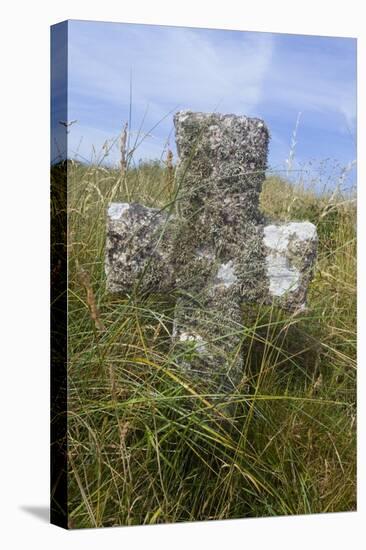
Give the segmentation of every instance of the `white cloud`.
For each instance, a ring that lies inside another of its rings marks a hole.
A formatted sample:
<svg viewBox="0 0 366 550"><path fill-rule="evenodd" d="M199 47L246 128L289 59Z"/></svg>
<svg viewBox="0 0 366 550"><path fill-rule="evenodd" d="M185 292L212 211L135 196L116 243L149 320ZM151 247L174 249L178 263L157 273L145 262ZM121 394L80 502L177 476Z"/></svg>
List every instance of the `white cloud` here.
<svg viewBox="0 0 366 550"><path fill-rule="evenodd" d="M79 93L119 104L129 102L129 75L132 68L134 101L139 104L154 103L158 105L182 103L193 105L201 104L207 108L207 104L211 102L213 109L220 100L236 108L241 106L243 110L253 109L261 97L263 78L268 67L272 51L272 35L252 33L240 33L240 38L226 40L215 31L208 31L163 27L152 29L146 26L139 27L122 25L106 24L102 42L92 41L92 28L88 39L88 25L83 34L71 26L70 37L70 69L69 84L71 93ZM108 35L110 26L114 27L112 36Z"/></svg>
<svg viewBox="0 0 366 550"><path fill-rule="evenodd" d="M269 90L269 100L274 105L280 105L296 111L311 111L328 115L336 114L343 118L342 128L338 131L347 130L346 126L353 130L356 122L356 85L355 81L356 69L355 64L356 60L354 56L345 54L342 48L330 47L326 50L321 38L311 51L309 47L312 39L314 45L318 37L307 37L307 44L303 44L303 51L296 48L292 51L290 47L283 51L276 50L278 55L273 56L271 70L268 74L266 85Z"/></svg>
<svg viewBox="0 0 366 550"><path fill-rule="evenodd" d="M93 144L98 152L106 140L117 136L129 116L130 72L132 70L132 130L137 131L144 118L142 131L151 133L138 150L136 158L159 158L169 135L173 130L172 113L179 109L243 113L252 116L263 116L269 124L272 136L270 151L270 162L277 164L285 159L298 110L303 112L300 132L303 140L307 139L305 147L301 152L305 157L323 155L349 156L352 145L347 145L344 138L354 133L356 120L354 43L349 40L294 36L276 34L118 24L82 22L71 22L69 30L69 119L78 119L78 124L73 126L69 136L70 149L75 151L81 139L80 154L90 159ZM118 151L116 147L108 157L110 161L118 161ZM334 137L327 141L330 134Z"/></svg>
<svg viewBox="0 0 366 550"><path fill-rule="evenodd" d="M96 128L103 129L103 134L95 145L100 147L106 136L118 132L128 114L129 102L130 70L132 75L133 129L137 129L147 108L145 131L173 110L188 108L207 111L214 110L247 114L256 114L256 107L263 97L263 82L272 56L273 42L271 35L262 33L233 33L180 28L103 24L71 22L69 34L69 118L78 118L79 124L69 136L73 148L83 134L83 151L91 148L91 140L98 138ZM171 115L156 130L157 137L163 140L168 134L172 125ZM145 151L156 149L156 144L146 142Z"/></svg>

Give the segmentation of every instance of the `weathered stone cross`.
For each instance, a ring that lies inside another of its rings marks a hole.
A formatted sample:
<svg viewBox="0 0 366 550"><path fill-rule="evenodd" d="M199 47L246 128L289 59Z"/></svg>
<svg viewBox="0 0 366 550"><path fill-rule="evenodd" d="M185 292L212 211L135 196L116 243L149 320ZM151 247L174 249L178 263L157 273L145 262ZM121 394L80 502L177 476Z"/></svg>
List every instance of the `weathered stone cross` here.
<svg viewBox="0 0 366 550"><path fill-rule="evenodd" d="M305 307L306 293L316 255L317 235L315 226L309 222L296 222L266 225L259 208L259 197L266 170L269 133L262 120L242 116L198 113L183 111L174 116L177 147L180 160L176 171L177 197L175 210L148 208L135 203L111 203L108 209L106 259L107 288L112 292L130 293L138 286L139 290L151 292L177 292L177 299L172 339L187 350L181 366L215 381L215 387L233 388L240 382L242 375L240 344L243 331L241 321L241 302L274 303L291 311Z"/></svg>

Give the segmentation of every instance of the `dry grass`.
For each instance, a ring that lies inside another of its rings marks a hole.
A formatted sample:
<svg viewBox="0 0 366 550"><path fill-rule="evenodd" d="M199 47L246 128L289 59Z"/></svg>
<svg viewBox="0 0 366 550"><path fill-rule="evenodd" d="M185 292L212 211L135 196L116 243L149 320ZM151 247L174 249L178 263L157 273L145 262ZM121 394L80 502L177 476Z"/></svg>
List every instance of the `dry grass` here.
<svg viewBox="0 0 366 550"><path fill-rule="evenodd" d="M69 350L68 365L69 387L69 502L70 524L75 527L124 525L354 510L356 506L356 267L355 203L351 196L328 193L319 195L303 186L294 186L276 177L267 179L262 196L262 208L268 215L283 219L309 219L317 224L320 238L319 255L315 276L310 291L308 312L295 317L273 308L244 308L243 341L245 382L232 399L231 416L205 393L204 383L194 383L179 369L176 351L170 344L173 297L115 297L106 293L104 272L105 216L107 204L112 201L139 201L148 206L163 206L172 199L170 167L148 162L125 172L95 166L84 166L71 162L69 168ZM219 422L217 413L226 416L226 422Z"/></svg>

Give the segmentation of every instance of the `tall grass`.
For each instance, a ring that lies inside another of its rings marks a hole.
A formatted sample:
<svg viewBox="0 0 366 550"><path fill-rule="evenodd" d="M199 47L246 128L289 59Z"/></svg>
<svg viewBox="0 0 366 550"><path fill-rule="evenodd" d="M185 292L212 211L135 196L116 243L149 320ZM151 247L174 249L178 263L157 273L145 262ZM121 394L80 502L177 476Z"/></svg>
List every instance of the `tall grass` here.
<svg viewBox="0 0 366 550"><path fill-rule="evenodd" d="M261 199L262 208L267 215L279 219L309 219L317 225L320 241L315 277L310 289L308 311L293 316L276 308L244 306L242 331L244 366L243 381L235 394L229 396L232 406L228 408L208 394L203 381L192 381L179 366L178 351L171 343L174 296L135 296L117 297L106 293L104 272L105 212L110 201L137 201L149 206L163 206L170 202L173 194L170 164L146 163L123 172L98 166L84 166L70 161L68 176L69 202L68 222L69 248L68 435L70 527L126 525L355 510L356 504L356 237L355 233L356 205L351 195L322 193L272 177L266 180Z"/></svg>

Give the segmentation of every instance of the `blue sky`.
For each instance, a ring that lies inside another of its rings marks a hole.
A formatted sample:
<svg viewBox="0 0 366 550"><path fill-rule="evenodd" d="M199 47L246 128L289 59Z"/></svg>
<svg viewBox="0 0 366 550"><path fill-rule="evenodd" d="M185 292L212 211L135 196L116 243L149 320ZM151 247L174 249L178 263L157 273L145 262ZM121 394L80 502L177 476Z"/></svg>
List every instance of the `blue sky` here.
<svg viewBox="0 0 366 550"><path fill-rule="evenodd" d="M68 156L91 160L94 148L98 155L106 140L116 139L124 123L129 119L130 99L130 80L132 84L132 101L131 142L139 130L147 135L135 154L135 160L161 157L168 141L174 150L173 112L184 109L243 114L263 118L271 132L269 164L273 170L284 170L293 131L300 111L294 169L313 161L313 167L325 158L344 166L356 159L356 40L351 38L339 38L126 24L68 21L68 119L79 121L70 128L68 150ZM118 162L118 150L116 145L111 150L107 160L111 163Z"/></svg>

